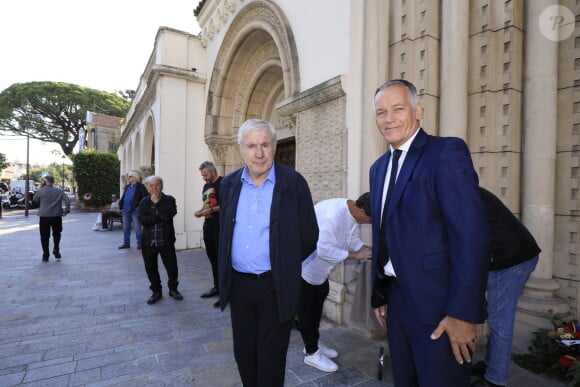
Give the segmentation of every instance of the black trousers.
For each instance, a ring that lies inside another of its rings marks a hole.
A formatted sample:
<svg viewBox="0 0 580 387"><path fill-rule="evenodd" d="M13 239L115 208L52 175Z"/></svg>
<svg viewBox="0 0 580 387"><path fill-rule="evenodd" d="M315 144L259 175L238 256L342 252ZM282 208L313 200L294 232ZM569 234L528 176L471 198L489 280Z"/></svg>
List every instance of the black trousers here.
<svg viewBox="0 0 580 387"><path fill-rule="evenodd" d="M276 298L273 287L272 277L257 279L245 277L233 270L231 283L230 306L233 335L234 354L242 382L244 387L282 387L284 383L286 360L292 321L280 322Z"/></svg>
<svg viewBox="0 0 580 387"><path fill-rule="evenodd" d="M212 221L210 222L204 222L203 229L203 237L207 255L211 265L213 278L213 283L215 288L219 290L218 283L218 257L219 235L219 222Z"/></svg>
<svg viewBox="0 0 580 387"><path fill-rule="evenodd" d="M108 223L109 218L122 218L122 213L114 211L106 210L102 212L102 217L101 221L103 229L108 228L109 224Z"/></svg>
<svg viewBox="0 0 580 387"><path fill-rule="evenodd" d="M62 218L60 215L55 217L40 217L39 222L39 228L42 248L43 252L43 256L47 257L50 255L49 244L50 237L52 229L53 243L53 251L59 252L59 246L61 238L62 229Z"/></svg>
<svg viewBox="0 0 580 387"><path fill-rule="evenodd" d="M162 289L161 280L158 269L158 254L160 254L168 276L168 287L173 290L177 290L178 282L178 270L176 254L174 243L162 246L147 246L143 245L141 250L147 275L150 282L150 289L154 292L160 292Z"/></svg>
<svg viewBox="0 0 580 387"><path fill-rule="evenodd" d="M305 347L307 354L313 354L318 350L319 332L319 327L322 315L324 302L329 293L329 282L327 279L322 285L312 285L301 278L301 287L300 304L299 321L300 331Z"/></svg>

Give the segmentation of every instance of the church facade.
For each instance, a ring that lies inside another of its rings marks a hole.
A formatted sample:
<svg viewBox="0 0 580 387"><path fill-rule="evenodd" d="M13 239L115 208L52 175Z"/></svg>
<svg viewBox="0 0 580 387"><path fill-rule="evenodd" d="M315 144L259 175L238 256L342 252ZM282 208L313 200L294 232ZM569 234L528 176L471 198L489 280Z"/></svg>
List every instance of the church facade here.
<svg viewBox="0 0 580 387"><path fill-rule="evenodd" d="M549 325L550 311L578 317L580 268L578 260L580 149L580 33L574 25L580 11L577 1L472 0L468 2L411 0L202 0L194 11L202 33L196 36L165 27L160 28L129 112L123 123L119 150L122 172L149 167L165 179L165 191L177 198L178 214L175 219L178 248L200 248L202 223L192 215L201 205L202 180L197 167L205 160L213 161L222 175L241 167L236 131L247 118L263 118L272 122L278 130L277 162L291 165L307 179L315 202L332 197L356 198L368 189L368 167L388 148L374 125L373 97L376 86L391 78L405 78L416 85L426 112L421 126L430 134L461 137L468 143L481 185L494 192L527 225L542 249L539 263L519 301L515 345L525 351L532 331ZM371 329L350 319L353 298L364 272L363 265L344 264L336 268L331 275L331 293L324 309L328 318L364 331ZM365 226L362 234L370 241L369 229Z"/></svg>

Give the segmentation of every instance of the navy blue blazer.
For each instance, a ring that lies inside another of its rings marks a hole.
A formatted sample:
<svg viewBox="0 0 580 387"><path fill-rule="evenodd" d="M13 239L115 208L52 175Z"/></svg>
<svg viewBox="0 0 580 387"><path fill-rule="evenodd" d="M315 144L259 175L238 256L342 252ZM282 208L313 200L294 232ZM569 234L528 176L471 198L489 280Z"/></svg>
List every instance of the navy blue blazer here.
<svg viewBox="0 0 580 387"><path fill-rule="evenodd" d="M299 300L301 271L301 263L315 250L319 232L311 194L306 180L294 170L281 164L275 164L276 183L274 187L270 216L270 258L274 287L276 294L280 321L285 322L291 320L297 312ZM231 248L239 197L242 185L241 178L243 167L224 177L220 189L220 228L218 262L220 305L223 312L230 297L232 267Z"/></svg>
<svg viewBox="0 0 580 387"><path fill-rule="evenodd" d="M386 239L391 260L400 284L417 320L429 324L437 324L446 315L473 323L482 323L485 319L484 301L489 261L490 241L485 209L479 192L478 181L467 145L461 138L430 136L420 128L402 165L387 211ZM376 271L381 215L382 195L387 167L391 154L390 150L379 158L370 168L370 183L373 247L373 267Z"/></svg>

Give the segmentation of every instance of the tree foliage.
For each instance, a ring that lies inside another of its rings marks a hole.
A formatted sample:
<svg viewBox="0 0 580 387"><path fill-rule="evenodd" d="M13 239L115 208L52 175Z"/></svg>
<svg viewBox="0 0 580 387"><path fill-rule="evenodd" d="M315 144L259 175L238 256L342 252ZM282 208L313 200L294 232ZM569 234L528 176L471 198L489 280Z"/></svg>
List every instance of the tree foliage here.
<svg viewBox="0 0 580 387"><path fill-rule="evenodd" d="M55 178L55 185L59 187L63 185L69 185L73 182L69 178L72 173L72 166L68 164L60 164L56 162L52 162L47 166L34 166L30 167L29 172L29 179L33 180L37 183L41 182L43 173L47 173L51 175ZM26 180L26 173L22 173L18 178L22 180Z"/></svg>
<svg viewBox="0 0 580 387"><path fill-rule="evenodd" d="M78 194L79 202L85 206L94 208L98 208L110 203L110 198L112 193L118 194L120 190L119 178L120 174L120 162L115 153L90 150L85 150L73 156L73 169L78 189Z"/></svg>
<svg viewBox="0 0 580 387"><path fill-rule="evenodd" d="M28 135L32 138L47 142L59 144L66 156L71 155L79 139L79 131L86 126L86 112L90 111L120 117L124 117L129 109L130 101L111 93L96 90L72 84L51 82L29 82L31 83L14 84L0 93L0 130L6 134L24 136Z"/></svg>

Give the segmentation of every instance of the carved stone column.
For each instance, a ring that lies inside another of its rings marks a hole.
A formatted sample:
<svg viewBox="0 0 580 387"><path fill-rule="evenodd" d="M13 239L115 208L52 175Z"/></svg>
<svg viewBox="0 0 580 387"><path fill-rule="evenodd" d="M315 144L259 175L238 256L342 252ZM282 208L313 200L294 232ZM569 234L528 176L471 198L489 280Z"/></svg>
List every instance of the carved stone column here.
<svg viewBox="0 0 580 387"><path fill-rule="evenodd" d="M560 286L553 277L555 220L555 173L557 110L556 102L558 44L542 34L538 26L540 15L548 6L557 4L556 0L538 0L526 3L525 57L524 62L525 81L524 85L523 160L523 179L522 220L536 239L542 250L539 263L527 284L519 301L514 334L514 346L523 350L529 345L532 331L540 327L550 327L548 310L558 313L568 313L569 307L565 300L555 295ZM555 98L542 98L538 96L552 96Z"/></svg>
<svg viewBox="0 0 580 387"><path fill-rule="evenodd" d="M470 3L466 1L443 0L441 20L445 20L442 24L441 49L441 88L440 92L441 98L439 107L440 111L439 134L443 136L454 136L467 139L468 95L468 66L469 54L468 50L469 34L469 9Z"/></svg>

